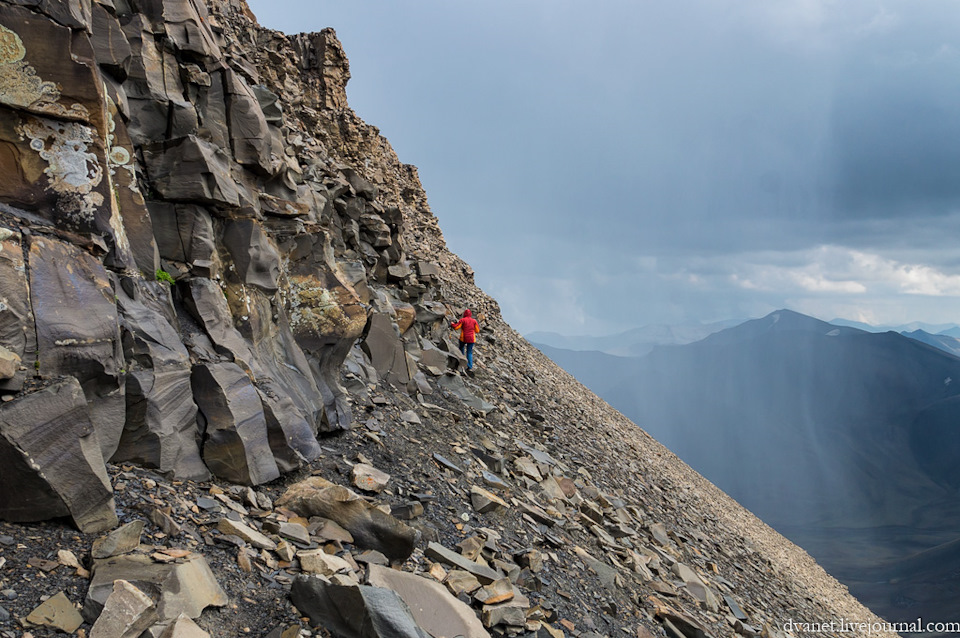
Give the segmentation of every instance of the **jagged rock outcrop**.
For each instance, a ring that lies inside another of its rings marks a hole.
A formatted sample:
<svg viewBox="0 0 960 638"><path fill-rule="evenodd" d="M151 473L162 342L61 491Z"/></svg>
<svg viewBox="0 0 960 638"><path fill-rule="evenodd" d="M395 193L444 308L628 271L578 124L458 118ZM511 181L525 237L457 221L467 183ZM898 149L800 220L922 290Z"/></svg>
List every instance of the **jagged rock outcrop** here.
<svg viewBox="0 0 960 638"><path fill-rule="evenodd" d="M116 610L135 609L125 633L160 618L146 631L153 636L204 635L187 617L219 635L244 635L260 628L273 638L299 635L303 613L328 630L351 632L355 625L324 620L332 608L347 607L366 619L400 617L401 630L418 637L438 620L425 609L456 615L469 635L565 635L780 636L786 619L873 618L812 562L539 355L502 321L497 304L473 285L473 271L447 249L413 166L401 164L385 139L347 108L348 61L333 31L288 36L259 27L243 0L0 0L0 463L0 519L25 522L68 516L83 533L111 529L121 520L148 520L96 545L53 522L49 534L15 539L0 521L0 578L16 619L0 604L0 637L66 615L67 632L81 625L72 602L84 598L85 621L92 624L116 590ZM476 379L459 375L464 362L446 325L468 305L484 322ZM384 471L362 497L340 484L370 467ZM392 563L419 574L411 580L374 567ZM71 595L36 589L60 579L69 581ZM290 488L283 473L318 474ZM82 563L60 544L97 555ZM109 613L102 626L114 627L126 613ZM43 610L23 607L45 596Z"/></svg>
<svg viewBox="0 0 960 638"><path fill-rule="evenodd" d="M180 2L0 3L0 149L0 212L4 305L0 313L0 390L15 394L66 376L78 380L87 401L87 412L104 460L135 461L179 478L203 478L210 474L258 485L319 456L316 434L352 428L352 412L341 385L340 368L358 337L371 333L372 357L360 366L403 386L415 379L420 336L400 342L422 303L434 303L436 290L418 280L403 247L404 204L395 181L382 186L332 153L315 134L320 112L333 117L345 107L346 59L332 31L290 39L257 29L241 3ZM274 59L268 72L257 59L261 38Z"/></svg>

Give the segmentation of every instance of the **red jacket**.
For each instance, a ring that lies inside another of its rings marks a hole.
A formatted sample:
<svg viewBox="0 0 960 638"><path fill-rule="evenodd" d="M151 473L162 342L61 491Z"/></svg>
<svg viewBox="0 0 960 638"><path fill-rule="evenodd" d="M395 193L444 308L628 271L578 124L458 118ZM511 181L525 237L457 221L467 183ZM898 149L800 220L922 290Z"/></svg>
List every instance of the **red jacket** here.
<svg viewBox="0 0 960 638"><path fill-rule="evenodd" d="M479 329L478 322L471 317L471 311L468 309L464 311L463 316L460 320L451 324L451 328L461 331L460 337L460 341L466 343L476 343L476 334Z"/></svg>

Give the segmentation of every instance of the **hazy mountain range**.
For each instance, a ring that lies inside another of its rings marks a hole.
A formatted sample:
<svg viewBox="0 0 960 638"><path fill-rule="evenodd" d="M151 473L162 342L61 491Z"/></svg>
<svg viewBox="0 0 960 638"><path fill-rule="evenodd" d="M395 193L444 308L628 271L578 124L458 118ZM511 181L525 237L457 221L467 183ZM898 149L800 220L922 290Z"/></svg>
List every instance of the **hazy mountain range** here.
<svg viewBox="0 0 960 638"><path fill-rule="evenodd" d="M622 357L634 357L646 355L656 346L673 345L683 345L701 340L712 334L745 323L747 319L705 323L696 323L672 325L656 324L635 328L616 334L596 337L587 335L569 336L551 332L533 332L525 335L526 339L537 346L543 345L551 348L585 352L594 351ZM836 326L851 327L874 333L894 331L927 342L932 337L947 337L960 338L960 327L956 324L931 324L917 322L896 326L874 326L861 322L837 318L828 322ZM957 345L945 339L943 344L930 343L948 349Z"/></svg>
<svg viewBox="0 0 960 638"><path fill-rule="evenodd" d="M714 333L741 323L738 319L707 324L690 324L672 325L656 324L631 329L617 334L599 337L585 336L566 336L551 332L534 332L526 335L527 340L536 345L546 345L551 347L577 351L596 351L619 356L643 356L659 345L680 345L698 341Z"/></svg>
<svg viewBox="0 0 960 638"><path fill-rule="evenodd" d="M542 351L675 452L714 483L807 550L867 605L890 620L924 617L960 619L960 497L960 359L960 339L915 328L907 336L891 331L878 333L822 321L786 310L710 334L697 342L656 347L642 357L619 357L601 352L580 352L541 345Z"/></svg>

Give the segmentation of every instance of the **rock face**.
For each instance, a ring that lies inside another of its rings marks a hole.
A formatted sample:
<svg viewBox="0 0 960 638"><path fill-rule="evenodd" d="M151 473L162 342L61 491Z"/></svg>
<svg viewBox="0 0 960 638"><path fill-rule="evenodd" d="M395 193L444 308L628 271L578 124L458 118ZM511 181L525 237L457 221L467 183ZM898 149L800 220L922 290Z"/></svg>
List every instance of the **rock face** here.
<svg viewBox="0 0 960 638"><path fill-rule="evenodd" d="M259 28L243 0L0 0L0 519L0 565L3 569L0 638L13 637L33 623L94 635L143 633L152 638L262 634L275 638L315 635L440 637L447 628L467 636L748 636L780 637L784 620L875 619L795 547L769 530L531 348L502 320L497 304L474 286L470 267L448 251L413 166L401 164L387 141L346 107L349 65L333 30L289 36ZM467 378L447 321L469 305L484 322L476 375ZM64 517L89 534L129 524L95 542L57 520L24 530L9 523ZM86 592L81 620L72 601ZM417 575L378 568L392 563ZM303 618L324 629L304 632ZM294 471L299 482L276 479ZM352 479L363 496L343 486Z"/></svg>
<svg viewBox="0 0 960 638"><path fill-rule="evenodd" d="M222 478L251 485L269 481L320 456L316 434L353 428L352 410L342 386L341 367L374 316L372 335L389 334L393 340L357 361L369 379L382 375L403 386L417 374L413 356L432 344L442 314L411 329L423 304L435 304L436 291L419 280L402 239L404 214L425 206L416 181L409 202L399 197L406 170L381 140L376 165L358 171L345 156L331 156L317 117L333 123L345 106L346 60L332 30L291 39L258 29L242 3L0 3L0 297L0 392L12 394L70 377L82 388L88 419L103 460L133 461L182 479ZM40 427L41 423L20 412L17 427ZM257 56L271 50L269 67Z"/></svg>

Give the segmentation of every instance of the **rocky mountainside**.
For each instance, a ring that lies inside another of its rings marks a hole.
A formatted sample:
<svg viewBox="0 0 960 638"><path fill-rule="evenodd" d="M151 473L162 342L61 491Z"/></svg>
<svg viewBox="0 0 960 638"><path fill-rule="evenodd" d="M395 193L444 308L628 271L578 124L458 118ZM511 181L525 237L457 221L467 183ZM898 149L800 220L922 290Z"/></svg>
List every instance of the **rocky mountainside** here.
<svg viewBox="0 0 960 638"><path fill-rule="evenodd" d="M470 267L448 251L413 166L402 164L377 129L360 121L346 104L347 60L333 30L290 36L260 28L243 0L0 0L0 520L0 636L266 636L686 636L779 635L801 632L792 622L878 622L803 552L779 536L533 349L503 321L496 303L474 286ZM482 318L476 377L467 376L447 323L467 306Z"/></svg>

